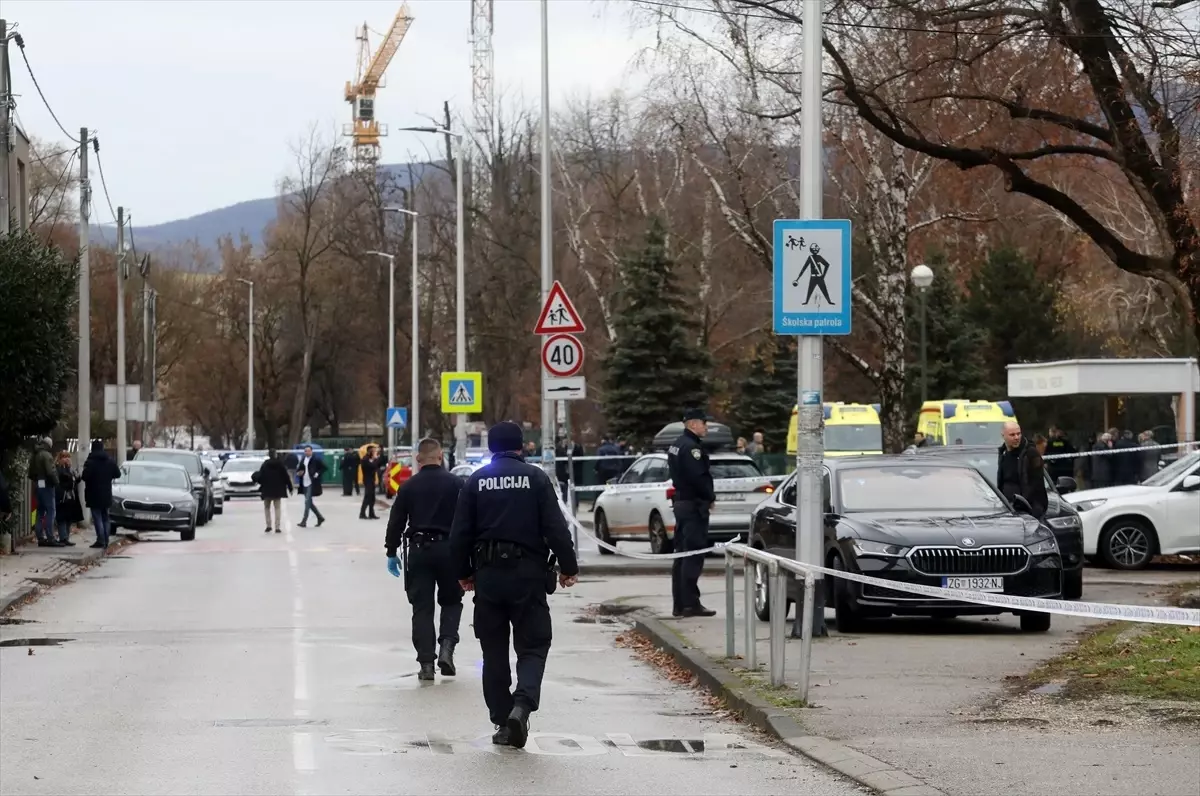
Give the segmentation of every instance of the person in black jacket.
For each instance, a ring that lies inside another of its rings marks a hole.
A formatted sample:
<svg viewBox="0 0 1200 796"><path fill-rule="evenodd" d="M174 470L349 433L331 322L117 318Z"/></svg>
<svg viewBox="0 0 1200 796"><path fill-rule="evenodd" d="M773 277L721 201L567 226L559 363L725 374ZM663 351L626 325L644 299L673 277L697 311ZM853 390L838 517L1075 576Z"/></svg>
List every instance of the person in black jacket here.
<svg viewBox="0 0 1200 796"><path fill-rule="evenodd" d="M90 510L97 537L96 541L89 547L107 550L110 540L111 524L109 513L113 495L112 481L121 476L120 468L104 450L102 441L94 440L84 466L81 478L85 487L84 497L86 505Z"/></svg>
<svg viewBox="0 0 1200 796"><path fill-rule="evenodd" d="M57 545L62 546L76 546L70 539L72 526L83 521L83 513L77 488L80 479L72 467L70 453L62 450L58 455L56 463L58 475L58 482L56 486L56 521L58 528Z"/></svg>
<svg viewBox="0 0 1200 796"><path fill-rule="evenodd" d="M339 466L342 478L343 496L350 496L358 493L358 468L361 458L353 448L346 448Z"/></svg>
<svg viewBox="0 0 1200 796"><path fill-rule="evenodd" d="M541 468L521 461L523 430L513 422L502 422L489 429L488 443L493 459L470 475L460 493L450 537L450 560L464 590L475 590L474 628L483 656L482 681L484 696L492 723L497 727L492 743L523 748L528 736L530 714L539 708L541 685L552 637L552 623L546 595L553 589L553 553L561 570L556 583L566 588L577 583L578 565L572 539L550 477ZM510 626L516 661L516 689L510 691L512 676L509 663Z"/></svg>
<svg viewBox="0 0 1200 796"><path fill-rule="evenodd" d="M270 450L267 458L252 476L252 480L259 485L261 498L263 502L266 525L265 532L270 533L272 529L272 508L274 508L274 531L281 534L281 516L282 500L290 496L293 491L292 481L282 461L278 458L275 450Z"/></svg>
<svg viewBox="0 0 1200 796"><path fill-rule="evenodd" d="M1046 462L1048 471L1052 479L1056 481L1060 478L1067 477L1074 477L1074 470L1076 462L1075 456L1077 450L1060 427L1051 427L1049 431L1049 438L1046 455L1063 456L1067 458L1051 459Z"/></svg>
<svg viewBox="0 0 1200 796"><path fill-rule="evenodd" d="M1132 485L1138 483L1141 470L1141 454L1136 449L1138 445L1131 430L1126 429L1121 433L1120 438L1114 440L1113 450L1121 451L1110 456L1116 460L1113 465L1114 477L1114 482L1119 485Z"/></svg>
<svg viewBox="0 0 1200 796"><path fill-rule="evenodd" d="M304 457L297 462L297 471L299 479L299 488L305 496L305 506L301 521L297 527L307 527L307 520L310 512L316 516L318 528L324 523L325 519L314 503L314 498L323 494L323 477L327 468L322 458L315 456L311 446L305 446L304 451Z"/></svg>
<svg viewBox="0 0 1200 796"><path fill-rule="evenodd" d="M603 486L610 480L616 479L623 473L626 463L624 459L618 458L621 454L620 448L615 444L611 438L605 437L602 441L597 451L597 456L602 457L596 461L595 466L599 485Z"/></svg>
<svg viewBox="0 0 1200 796"><path fill-rule="evenodd" d="M376 495L376 489L378 481L378 473L383 464L378 454L378 449L372 444L367 450L367 455L361 462L364 489L362 503L360 507L359 519L378 519L375 509Z"/></svg>
<svg viewBox="0 0 1200 796"><path fill-rule="evenodd" d="M463 481L443 467L443 451L439 441L427 438L419 443L416 452L416 464L419 470L400 487L391 508L385 542L389 572L399 578L403 566L406 593L412 608L412 641L420 668L418 679L434 680L435 638L437 643L436 660L442 674L449 677L457 674L452 655L458 642L464 592L458 581L458 573L451 565L448 541ZM437 605L441 608L439 628L435 636L434 617L435 590ZM403 563L396 555L402 544L404 548Z"/></svg>
<svg viewBox="0 0 1200 796"><path fill-rule="evenodd" d="M1033 516L1039 519L1044 516L1049 504L1045 482L1044 461L1032 442L1023 437L1020 426L1014 421L1007 421L1003 429L1003 442L998 451L999 458L996 487L1016 507L1015 497L1020 496L1028 503Z"/></svg>
<svg viewBox="0 0 1200 796"><path fill-rule="evenodd" d="M679 552L702 550L709 547L709 520L715 496L708 455L701 442L707 433L707 414L701 410L689 410L684 417L685 430L668 450L668 464L674 489L673 510L675 517L674 548ZM716 612L703 606L700 601L699 581L704 563L702 554L674 559L672 573L673 617L713 616Z"/></svg>

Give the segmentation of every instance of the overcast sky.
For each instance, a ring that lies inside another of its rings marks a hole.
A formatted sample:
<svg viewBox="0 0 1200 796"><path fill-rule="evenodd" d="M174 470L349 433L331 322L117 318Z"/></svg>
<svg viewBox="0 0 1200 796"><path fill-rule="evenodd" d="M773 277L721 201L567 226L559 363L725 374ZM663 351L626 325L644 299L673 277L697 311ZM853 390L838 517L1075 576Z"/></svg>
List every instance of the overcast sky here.
<svg viewBox="0 0 1200 796"><path fill-rule="evenodd" d="M356 66L355 28L365 22L376 31L386 31L401 3L396 0L2 0L3 17L23 35L26 54L45 95L63 125L76 136L81 125L97 131L112 203L131 207L136 225L148 225L183 218L245 200L270 196L289 165L289 146L315 122L338 132L351 115L342 93ZM377 94L377 119L393 127L428 123L423 116L438 115L445 99L469 116L470 96L469 0L410 0L414 22L387 73L387 86ZM556 104L573 95L641 85L628 65L638 49L653 44L653 31L632 31L624 0L550 0L551 93ZM522 97L536 107L540 94L540 13L538 0L495 0L494 45L497 95ZM38 97L14 43L10 58L19 122L28 134L57 141L66 140ZM424 156L423 135L395 133L383 140L383 162L399 162ZM96 201L95 221L111 224L106 203Z"/></svg>

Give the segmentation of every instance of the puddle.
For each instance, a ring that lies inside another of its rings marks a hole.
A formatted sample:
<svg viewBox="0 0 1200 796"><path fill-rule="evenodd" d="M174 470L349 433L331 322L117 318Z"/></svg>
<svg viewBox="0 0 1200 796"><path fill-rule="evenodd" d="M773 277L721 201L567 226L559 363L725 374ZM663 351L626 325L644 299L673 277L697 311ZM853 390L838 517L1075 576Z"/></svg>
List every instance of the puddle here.
<svg viewBox="0 0 1200 796"><path fill-rule="evenodd" d="M32 620L13 617L0 617L0 625L20 625L37 622L36 620Z"/></svg>
<svg viewBox="0 0 1200 796"><path fill-rule="evenodd" d="M1062 693L1065 687L1065 683L1051 682L1042 685L1032 690L1030 693L1044 695L1056 695Z"/></svg>
<svg viewBox="0 0 1200 796"><path fill-rule="evenodd" d="M0 640L0 647L23 647L46 646L58 646L65 642L73 641L75 639L65 638L27 638L25 639L14 639Z"/></svg>
<svg viewBox="0 0 1200 796"><path fill-rule="evenodd" d="M628 604L601 604L597 609L599 614L607 616L620 616L642 609L644 606Z"/></svg>

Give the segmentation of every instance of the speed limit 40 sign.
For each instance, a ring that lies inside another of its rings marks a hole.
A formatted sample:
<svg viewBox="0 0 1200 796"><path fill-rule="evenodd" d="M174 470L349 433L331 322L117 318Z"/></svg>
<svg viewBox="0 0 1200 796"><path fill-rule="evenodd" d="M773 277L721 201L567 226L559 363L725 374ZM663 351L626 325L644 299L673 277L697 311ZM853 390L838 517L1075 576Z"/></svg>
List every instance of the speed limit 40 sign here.
<svg viewBox="0 0 1200 796"><path fill-rule="evenodd" d="M557 334L547 338L542 348L542 360L547 373L555 377L570 377L579 372L583 365L584 351L582 344L576 337L568 334Z"/></svg>

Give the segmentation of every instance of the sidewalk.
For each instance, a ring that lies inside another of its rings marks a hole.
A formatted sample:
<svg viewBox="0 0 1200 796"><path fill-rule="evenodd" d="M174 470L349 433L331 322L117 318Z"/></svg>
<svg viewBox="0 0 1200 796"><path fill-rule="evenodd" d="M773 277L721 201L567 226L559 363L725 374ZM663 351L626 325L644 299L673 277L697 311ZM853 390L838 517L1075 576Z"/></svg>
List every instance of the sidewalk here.
<svg viewBox="0 0 1200 796"><path fill-rule="evenodd" d="M802 708L796 690L799 640L786 643L784 688L770 689L766 668L769 657L767 623L756 622L758 674L741 667L744 644L739 577L738 588L737 660L725 660L724 588L706 587L705 603L719 614L711 619L670 619L670 596L649 581L640 591L656 595L625 601L649 609L637 628L697 675L702 684L723 696L752 721L806 754L889 796L929 796L939 792L956 796L1010 796L1014 793L1048 793L1117 796L1131 793L1194 796L1200 777L1200 724L1123 709L1124 705L1069 702L1047 694L1026 694L1012 700L1008 685L1041 663L1073 647L1078 633L1096 623L1056 615L1049 634L1021 634L1015 617L966 618L944 622L916 619L888 619L860 634L844 635L834 630L813 645L811 707ZM1158 601L1145 585L1096 576L1086 586L1089 601L1150 604Z"/></svg>
<svg viewBox="0 0 1200 796"><path fill-rule="evenodd" d="M75 547L39 548L34 540L19 546L14 554L0 556L0 614L41 589L55 586L72 578L102 558L105 552L112 552L125 544L127 540L115 535L110 541L108 551L90 548L96 537L90 529L81 533L76 529L70 538Z"/></svg>

